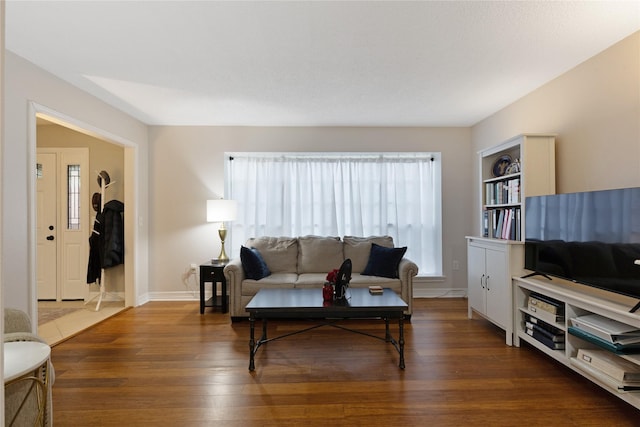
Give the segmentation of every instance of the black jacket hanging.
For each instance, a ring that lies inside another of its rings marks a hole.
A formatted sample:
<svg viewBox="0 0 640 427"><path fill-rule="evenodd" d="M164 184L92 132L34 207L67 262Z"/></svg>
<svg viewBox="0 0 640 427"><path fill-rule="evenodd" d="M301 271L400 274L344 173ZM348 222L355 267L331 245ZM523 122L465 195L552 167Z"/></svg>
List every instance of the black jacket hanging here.
<svg viewBox="0 0 640 427"><path fill-rule="evenodd" d="M123 220L124 204L118 200L113 200L106 203L102 212L97 214L95 219L92 233L89 239L90 250L87 274L87 284L99 282L101 275L101 269L115 266L124 263L124 227Z"/></svg>
<svg viewBox="0 0 640 427"><path fill-rule="evenodd" d="M102 245L103 252L102 255L102 268L109 268L124 263L124 227L123 220L124 204L117 200L113 200L106 203L103 210L104 226Z"/></svg>

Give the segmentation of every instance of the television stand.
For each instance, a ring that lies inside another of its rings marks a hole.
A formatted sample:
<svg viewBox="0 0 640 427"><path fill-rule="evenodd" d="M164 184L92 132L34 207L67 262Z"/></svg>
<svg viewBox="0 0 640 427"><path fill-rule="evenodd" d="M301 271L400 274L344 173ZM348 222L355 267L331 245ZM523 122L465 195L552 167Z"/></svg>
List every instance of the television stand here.
<svg viewBox="0 0 640 427"><path fill-rule="evenodd" d="M589 380L598 385L615 396L640 409L640 393L636 392L621 393L605 381L580 368L572 359L576 358L579 348L594 348L594 344L570 333L571 319L590 314L597 314L632 326L640 330L640 314L633 312L640 308L640 301L630 312L628 308L634 300L629 297L575 283L570 281L554 278L549 281L535 278L525 278L513 277L513 294L514 346L519 347L522 342L554 359ZM564 349L551 349L528 334L526 330L526 322L527 314L542 319L546 318L547 323L565 332L564 337ZM564 317L552 319L542 315L528 310L528 297L532 292L552 298L560 302L564 311Z"/></svg>

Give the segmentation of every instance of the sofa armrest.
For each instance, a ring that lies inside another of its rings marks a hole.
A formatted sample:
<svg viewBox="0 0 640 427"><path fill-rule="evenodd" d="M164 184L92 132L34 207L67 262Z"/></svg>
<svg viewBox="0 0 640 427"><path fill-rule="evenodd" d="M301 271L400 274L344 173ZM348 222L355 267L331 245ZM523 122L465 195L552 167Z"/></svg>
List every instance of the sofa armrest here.
<svg viewBox="0 0 640 427"><path fill-rule="evenodd" d="M242 283L245 278L245 275L240 258L235 258L225 266L223 271L227 282L227 287L229 291L229 309L231 317L239 316L243 316L246 314L242 305Z"/></svg>
<svg viewBox="0 0 640 427"><path fill-rule="evenodd" d="M401 297L407 304L409 308L405 314L412 315L413 286L413 278L418 274L418 266L412 261L406 258L403 258L398 267L398 275L401 281Z"/></svg>

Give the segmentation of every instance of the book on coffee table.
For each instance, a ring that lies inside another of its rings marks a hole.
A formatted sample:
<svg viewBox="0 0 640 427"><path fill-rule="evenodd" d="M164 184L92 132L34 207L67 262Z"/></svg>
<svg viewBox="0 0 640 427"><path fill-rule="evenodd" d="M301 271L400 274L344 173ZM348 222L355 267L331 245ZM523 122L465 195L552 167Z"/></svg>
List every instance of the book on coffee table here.
<svg viewBox="0 0 640 427"><path fill-rule="evenodd" d="M369 286L369 292L374 295L381 294L383 294L383 289L381 286L375 285L371 285L373 286Z"/></svg>

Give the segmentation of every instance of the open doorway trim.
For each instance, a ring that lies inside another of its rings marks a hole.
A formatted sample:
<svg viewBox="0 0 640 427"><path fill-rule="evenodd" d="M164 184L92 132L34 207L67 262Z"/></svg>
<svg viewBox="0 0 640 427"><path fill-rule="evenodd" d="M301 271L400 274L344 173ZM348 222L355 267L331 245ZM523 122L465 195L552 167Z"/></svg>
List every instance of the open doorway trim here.
<svg viewBox="0 0 640 427"><path fill-rule="evenodd" d="M38 116L51 122L90 136L124 147L124 164L125 186L124 190L125 218L125 278L125 307L137 305L135 298L137 292L135 279L137 267L135 254L138 246L138 222L135 220L138 216L137 192L138 174L137 166L138 152L138 145L128 140L32 101L30 101L28 107L28 170L33 171L28 176L28 227L29 249L28 259L29 313L32 319L37 319L36 257L37 247L35 226L36 222L36 184L35 167L37 156L37 125L36 120Z"/></svg>

